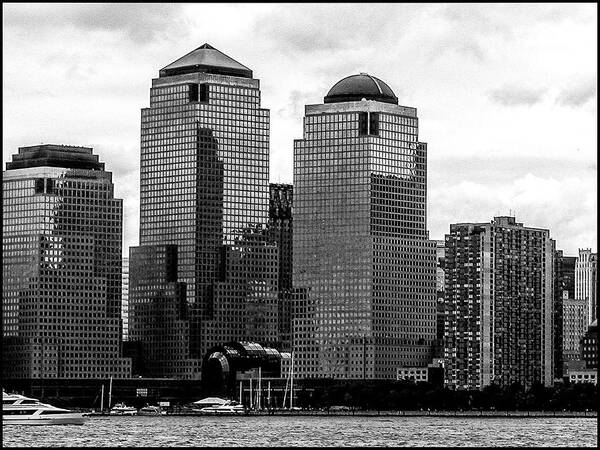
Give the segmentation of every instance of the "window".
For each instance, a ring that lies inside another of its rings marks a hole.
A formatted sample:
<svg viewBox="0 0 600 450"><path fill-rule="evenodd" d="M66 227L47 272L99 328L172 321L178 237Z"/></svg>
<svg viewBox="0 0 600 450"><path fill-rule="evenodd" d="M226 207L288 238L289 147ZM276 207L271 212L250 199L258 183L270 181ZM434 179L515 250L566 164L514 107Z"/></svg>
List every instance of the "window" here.
<svg viewBox="0 0 600 450"><path fill-rule="evenodd" d="M369 126L370 124L369 134L372 135L378 135L379 133L379 113L375 113L371 112L370 115Z"/></svg>
<svg viewBox="0 0 600 450"><path fill-rule="evenodd" d="M200 102L208 102L209 98L208 84L200 84Z"/></svg>
<svg viewBox="0 0 600 450"><path fill-rule="evenodd" d="M197 102L198 100L198 85L196 84L190 84L189 87L189 102Z"/></svg>
<svg viewBox="0 0 600 450"><path fill-rule="evenodd" d="M43 178L39 178L35 180L35 193L44 193L44 180Z"/></svg>
<svg viewBox="0 0 600 450"><path fill-rule="evenodd" d="M368 130L367 125L368 117L368 113L366 112L360 112L359 115L359 134L360 136L367 135Z"/></svg>

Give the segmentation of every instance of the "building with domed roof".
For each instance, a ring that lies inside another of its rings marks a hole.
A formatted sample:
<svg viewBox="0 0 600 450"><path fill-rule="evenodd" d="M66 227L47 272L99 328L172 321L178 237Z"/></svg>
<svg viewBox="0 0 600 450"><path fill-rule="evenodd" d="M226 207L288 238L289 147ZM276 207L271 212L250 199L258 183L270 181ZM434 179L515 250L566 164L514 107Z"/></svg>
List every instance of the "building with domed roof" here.
<svg viewBox="0 0 600 450"><path fill-rule="evenodd" d="M365 73L346 77L336 83L330 90L324 99L324 103L336 103L353 101L370 100L387 103L398 104L398 99L388 85L380 79Z"/></svg>
<svg viewBox="0 0 600 450"><path fill-rule="evenodd" d="M221 395L233 395L241 383L249 385L242 388L243 392L240 401L248 399L245 404L249 405L249 386L251 378L255 383L254 388L260 387L258 377L265 381L264 386L266 391L268 381L273 383L273 394L282 392L281 384L286 382L289 375L291 355L287 352L281 352L275 348L248 341L232 341L217 345L209 349L204 357L202 367L202 384L205 391ZM262 392L261 397L266 397L266 392Z"/></svg>
<svg viewBox="0 0 600 450"><path fill-rule="evenodd" d="M293 346L298 378L322 377L342 379L395 379L397 367L426 367L431 360L431 350L436 334L436 244L428 239L426 227L427 145L418 139L418 120L416 108L399 105L397 97L387 83L372 75L362 73L346 77L334 84L320 104L306 105L303 138L294 141L294 185L293 284L298 294L293 310Z"/></svg>

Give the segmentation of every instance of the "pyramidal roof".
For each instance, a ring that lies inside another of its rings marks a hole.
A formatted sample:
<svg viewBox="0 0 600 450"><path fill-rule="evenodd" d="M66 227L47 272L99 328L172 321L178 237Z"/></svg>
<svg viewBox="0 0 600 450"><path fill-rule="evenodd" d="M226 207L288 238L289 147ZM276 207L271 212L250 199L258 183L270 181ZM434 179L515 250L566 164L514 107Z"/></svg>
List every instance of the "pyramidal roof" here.
<svg viewBox="0 0 600 450"><path fill-rule="evenodd" d="M159 71L159 76L162 77L200 72L234 76L248 78L252 78L252 71L248 68L210 45L206 43L166 66Z"/></svg>

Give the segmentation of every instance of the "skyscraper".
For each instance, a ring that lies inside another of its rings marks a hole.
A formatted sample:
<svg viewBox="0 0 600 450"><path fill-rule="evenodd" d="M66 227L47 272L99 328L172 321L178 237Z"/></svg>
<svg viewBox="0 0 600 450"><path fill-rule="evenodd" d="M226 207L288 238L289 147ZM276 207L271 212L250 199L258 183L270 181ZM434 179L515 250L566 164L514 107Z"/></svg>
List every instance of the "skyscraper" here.
<svg viewBox="0 0 600 450"><path fill-rule="evenodd" d="M491 384L507 386L516 381L527 387L538 381L549 387L553 382L553 272L554 242L546 229L525 227L513 217L496 217L489 223L463 223L450 225L450 233L446 235L445 278L446 325L444 338L446 373L446 384L457 389L481 388Z"/></svg>
<svg viewBox="0 0 600 450"><path fill-rule="evenodd" d="M579 249L579 255L576 262L575 269L575 298L587 301L588 305L588 324L591 324L597 317L598 306L597 305L597 253L592 253L590 249Z"/></svg>
<svg viewBox="0 0 600 450"><path fill-rule="evenodd" d="M199 362L210 346L233 340L252 340L268 344L277 340L278 315L277 294L278 249L266 238L269 206L269 110L260 107L259 81L253 78L251 70L209 45L205 44L160 70L158 78L153 79L150 91L150 107L142 109L140 246L177 245L177 281L185 284L185 316L189 324L189 349L182 359L196 358ZM133 266L142 263L131 255L131 274L144 275ZM136 305L146 300L135 299ZM192 376L200 374L195 368Z"/></svg>
<svg viewBox="0 0 600 450"><path fill-rule="evenodd" d="M388 85L378 78L362 73L344 78L333 86L324 99L324 104L305 106L303 139L294 140L294 184L293 283L300 296L294 301L293 323L294 371L301 377L364 378L395 378L397 367L426 366L430 360L432 347L436 334L436 253L434 241L429 241L426 227L426 144L418 141L418 121L415 108L398 105L398 100Z"/></svg>
<svg viewBox="0 0 600 450"><path fill-rule="evenodd" d="M122 200L114 198L112 175L92 152L92 148L58 145L40 145L20 148L3 173L3 355L2 372L4 378L97 378L130 376L131 360L120 357L121 323Z"/></svg>
<svg viewBox="0 0 600 450"><path fill-rule="evenodd" d="M443 358L443 342L445 323L445 304L444 300L445 296L445 240L436 240L436 287L437 305L436 328L436 339L434 353L434 358Z"/></svg>
<svg viewBox="0 0 600 450"><path fill-rule="evenodd" d="M577 342L584 331L577 332L577 319L579 312L581 302L574 301L575 279L575 267L576 257L565 256L562 250L556 250L554 260L554 305L553 309L554 349L554 379L561 379L563 376L563 369L564 361L578 358L577 357L578 346Z"/></svg>

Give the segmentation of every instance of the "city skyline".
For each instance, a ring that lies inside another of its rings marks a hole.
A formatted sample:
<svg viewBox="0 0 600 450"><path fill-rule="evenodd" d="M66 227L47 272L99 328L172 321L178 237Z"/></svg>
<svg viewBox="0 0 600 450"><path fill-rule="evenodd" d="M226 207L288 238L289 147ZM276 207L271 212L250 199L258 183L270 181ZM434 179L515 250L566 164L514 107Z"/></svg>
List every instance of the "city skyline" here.
<svg viewBox="0 0 600 450"><path fill-rule="evenodd" d="M271 181L292 183L292 141L301 137L304 104L318 104L336 80L364 71L391 83L401 105L415 105L424 121L420 131L429 144L428 227L431 239L443 239L451 223L485 221L496 215L514 214L519 221L548 230L566 255L576 255L578 248L596 248L597 104L596 5L315 5L122 5L108 4L51 6L4 4L4 97L5 123L3 159L6 163L18 147L46 143L92 146L114 174L116 196L124 198L124 251L138 244L139 214L139 111L145 104L149 79L157 76L157 68L206 42L252 68L261 84L263 106L271 110ZM333 30L327 25L334 16L340 25ZM318 42L311 40L315 31L323 34Z"/></svg>

